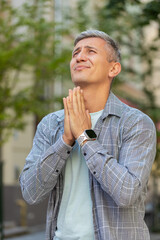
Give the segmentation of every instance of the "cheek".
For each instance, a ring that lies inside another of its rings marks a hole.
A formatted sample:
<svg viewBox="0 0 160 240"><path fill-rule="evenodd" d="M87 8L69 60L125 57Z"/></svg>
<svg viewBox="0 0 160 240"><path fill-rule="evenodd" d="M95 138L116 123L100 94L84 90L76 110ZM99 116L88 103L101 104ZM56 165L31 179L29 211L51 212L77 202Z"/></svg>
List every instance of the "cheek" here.
<svg viewBox="0 0 160 240"><path fill-rule="evenodd" d="M70 74L72 79L74 75L74 69L73 71L74 64L70 62Z"/></svg>
<svg viewBox="0 0 160 240"><path fill-rule="evenodd" d="M106 74L107 70L107 68L105 64L103 63L105 62L99 62L97 65L96 69L99 74L101 75Z"/></svg>
<svg viewBox="0 0 160 240"><path fill-rule="evenodd" d="M72 67L72 61L70 61L70 71Z"/></svg>
<svg viewBox="0 0 160 240"><path fill-rule="evenodd" d="M73 60L71 60L70 63L70 71L74 71L73 70L75 64L75 61Z"/></svg>

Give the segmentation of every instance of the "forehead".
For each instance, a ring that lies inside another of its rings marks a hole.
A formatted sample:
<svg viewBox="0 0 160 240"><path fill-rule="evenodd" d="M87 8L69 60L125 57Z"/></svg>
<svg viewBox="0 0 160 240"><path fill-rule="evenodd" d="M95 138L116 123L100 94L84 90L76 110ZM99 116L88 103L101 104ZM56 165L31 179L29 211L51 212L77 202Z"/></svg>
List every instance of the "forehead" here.
<svg viewBox="0 0 160 240"><path fill-rule="evenodd" d="M78 48L82 48L87 46L97 48L97 50L104 50L104 48L107 44L106 43L103 39L96 37L92 37L88 38L85 38L81 40L75 45L74 50Z"/></svg>

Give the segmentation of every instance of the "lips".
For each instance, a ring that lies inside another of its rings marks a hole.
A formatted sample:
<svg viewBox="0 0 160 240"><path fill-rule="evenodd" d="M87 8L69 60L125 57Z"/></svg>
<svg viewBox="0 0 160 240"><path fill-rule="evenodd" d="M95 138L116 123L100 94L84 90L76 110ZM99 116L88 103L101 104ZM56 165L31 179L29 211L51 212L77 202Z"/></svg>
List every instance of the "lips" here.
<svg viewBox="0 0 160 240"><path fill-rule="evenodd" d="M76 67L75 65L73 69L76 71L80 71L87 68L91 68L87 65L76 65Z"/></svg>

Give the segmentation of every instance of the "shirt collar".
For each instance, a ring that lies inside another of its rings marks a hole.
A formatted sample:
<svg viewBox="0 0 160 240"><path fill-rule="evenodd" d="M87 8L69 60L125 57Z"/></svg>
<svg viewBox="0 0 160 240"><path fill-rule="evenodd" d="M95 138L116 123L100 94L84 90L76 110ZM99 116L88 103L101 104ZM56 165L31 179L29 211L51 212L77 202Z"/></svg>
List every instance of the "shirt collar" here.
<svg viewBox="0 0 160 240"><path fill-rule="evenodd" d="M106 103L104 110L102 114L102 119L103 119L110 115L114 115L120 117L121 117L122 113L123 104L111 91L110 93Z"/></svg>

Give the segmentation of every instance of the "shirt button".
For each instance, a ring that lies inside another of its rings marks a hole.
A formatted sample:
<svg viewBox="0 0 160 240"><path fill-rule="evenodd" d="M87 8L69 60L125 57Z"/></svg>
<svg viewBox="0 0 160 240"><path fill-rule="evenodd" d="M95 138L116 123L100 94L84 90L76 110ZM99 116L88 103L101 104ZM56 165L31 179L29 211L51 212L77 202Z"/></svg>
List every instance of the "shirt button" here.
<svg viewBox="0 0 160 240"><path fill-rule="evenodd" d="M58 173L59 171L57 168L56 172Z"/></svg>
<svg viewBox="0 0 160 240"><path fill-rule="evenodd" d="M86 154L88 153L84 152L84 156L88 155Z"/></svg>
<svg viewBox="0 0 160 240"><path fill-rule="evenodd" d="M67 151L67 154L70 154L70 151Z"/></svg>
<svg viewBox="0 0 160 240"><path fill-rule="evenodd" d="M96 171L94 171L93 174L96 174Z"/></svg>

